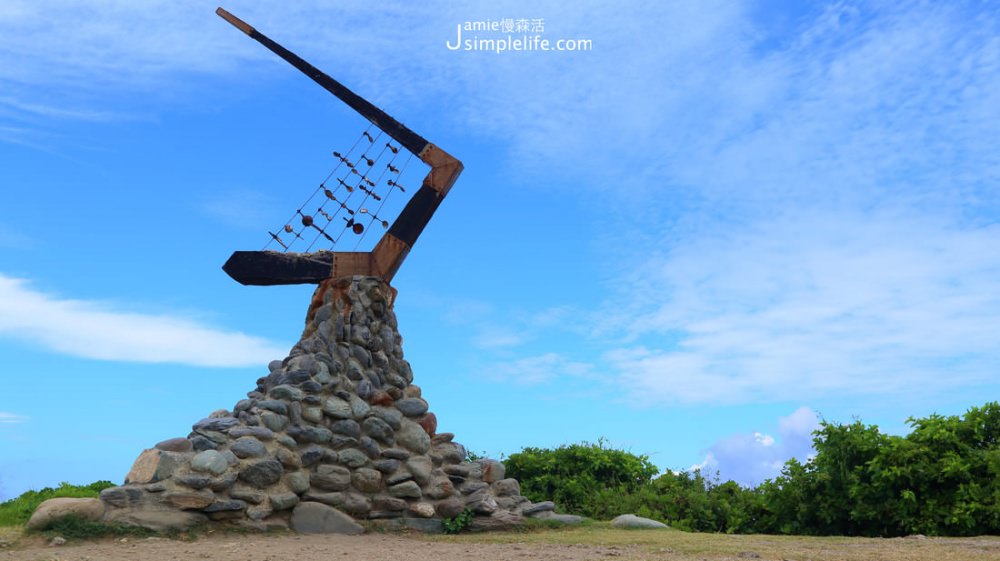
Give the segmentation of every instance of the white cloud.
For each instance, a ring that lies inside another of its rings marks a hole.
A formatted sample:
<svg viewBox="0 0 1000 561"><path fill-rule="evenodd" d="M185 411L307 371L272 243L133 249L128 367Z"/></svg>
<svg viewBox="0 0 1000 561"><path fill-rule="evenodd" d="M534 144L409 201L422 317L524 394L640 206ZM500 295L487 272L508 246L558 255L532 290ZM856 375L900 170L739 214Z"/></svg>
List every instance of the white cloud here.
<svg viewBox="0 0 1000 561"><path fill-rule="evenodd" d="M277 11L261 2L239 2L231 11L384 105L449 106L456 123L503 138L522 160L603 179L572 184L628 196L599 197L603 209L626 225L602 243L616 251L609 263L638 262L635 275L618 277L613 307L626 310L610 328L628 330L633 338L606 355L613 369L645 402L736 402L804 397L821 393L931 392L948 384L974 383L985 376L997 326L995 231L987 225L998 205L999 165L991 148L1000 126L1000 67L993 14L934 4L900 7L841 2L802 17L799 30L771 45L747 6L730 2L559 7L558 2L505 2L485 7L451 4L432 9L407 3L301 3ZM11 2L0 11L0 79L6 107L36 118L106 118L115 107L104 94L172 91L193 72L240 81L239 73L273 81L282 62L214 16L211 5L192 1L135 4L110 1ZM499 56L448 52L443 46L457 21L529 12L544 16L548 35L593 37L596 48L591 53ZM514 318L508 324L472 332L474 345L507 349L538 337L530 322ZM30 127L0 127L12 141L23 140Z"/></svg>
<svg viewBox="0 0 1000 561"><path fill-rule="evenodd" d="M60 298L32 289L25 280L0 275L0 335L30 342L64 354L102 360L185 364L208 367L234 367L259 365L286 355L287 350L269 341L241 333L216 329L185 318L120 311L106 304Z"/></svg>
<svg viewBox="0 0 1000 561"><path fill-rule="evenodd" d="M0 100L0 113L7 112L18 112L45 117L91 121L105 121L121 117L115 113L90 110L76 110L63 107L51 106L28 102L24 102L4 95Z"/></svg>
<svg viewBox="0 0 1000 561"><path fill-rule="evenodd" d="M839 216L808 215L734 230L717 239L696 240L650 260L629 288L633 304L612 323L629 329L631 341L605 356L640 402L727 403L796 400L828 395L901 394L930 396L944 388L992 381L1000 354L996 334L1000 328L1000 254L990 250L1000 239L1000 226L958 229L924 221L861 215Z"/></svg>
<svg viewBox="0 0 1000 561"><path fill-rule="evenodd" d="M301 2L280 9L261 1L242 1L230 6L231 11L321 68L336 69L336 76L376 102L415 116L414 129L463 127L507 140L526 166L562 162L567 170L626 166L650 155L647 142L661 136L663 123L682 117L689 124L692 101L704 108L704 89L749 92L743 81L751 71L741 71L742 55L731 48L743 40L742 7L730 2L591 4L584 9L554 1L514 1L479 4L387 2ZM152 0L139 4L109 0L53 0L43 3L9 0L0 18L0 80L8 106L26 115L59 118L106 118L123 106L136 113L135 102L149 96L159 103L178 103L204 76L237 82L272 81L293 75L283 62L215 16L212 5L196 0ZM452 53L444 47L458 22L530 13L546 19L546 37L592 39L597 47L588 53ZM608 152L608 144L640 147L636 154ZM430 123L443 115L421 109L449 107L444 124ZM709 62L726 64L711 75L705 68Z"/></svg>
<svg viewBox="0 0 1000 561"><path fill-rule="evenodd" d="M719 440L709 448L702 462L691 466L689 470L700 470L706 477L714 477L717 471L722 481L731 480L746 486L755 486L778 475L785 462L793 457L804 462L812 452L812 431L818 428L819 424L816 413L804 405L788 416L779 419L779 438L760 432L738 433Z"/></svg>
<svg viewBox="0 0 1000 561"><path fill-rule="evenodd" d="M590 364L571 360L559 353L546 353L541 355L531 356L513 360L494 363L482 372L486 377L500 381L511 382L523 385L537 385L560 377L581 378L593 377L593 370Z"/></svg>
<svg viewBox="0 0 1000 561"><path fill-rule="evenodd" d="M619 286L595 335L606 339L625 331L605 357L636 403L734 403L798 400L821 396L888 395L933 399L943 390L993 383L1000 358L1000 226L996 223L1000 207L1000 163L992 147L1000 128L1000 50L996 39L972 17L996 24L996 14L964 13L966 8L933 4L895 9L848 2L822 12L788 46L756 54L737 46L734 58L746 65L745 90L722 87L704 99L722 115L715 121L693 105L692 118L705 120L700 128L682 123L681 130L698 132L677 140L665 135L659 147L657 190L648 190L622 209L631 228L606 242L618 262L638 263L632 272L618 274L610 286ZM727 68L712 60L705 73Z"/></svg>
<svg viewBox="0 0 1000 561"><path fill-rule="evenodd" d="M758 24L739 4L646 6L637 14L611 5L577 17L561 12L545 17L577 31L594 31L585 18L600 22L600 50L579 58L455 58L454 72L480 81L457 82L458 106L481 131L519 130L514 148L539 161L559 161L592 176L580 186L607 190L611 196L596 199L610 223L598 245L606 247L610 293L599 313L565 320L561 327L594 324L594 338L607 346L605 361L632 403L737 403L809 399L813 397L887 395L933 399L943 390L992 383L1000 356L1000 228L996 223L1000 205L1000 163L993 148L1000 131L1000 47L994 33L997 14L959 5L877 6L863 2L837 2L803 16L796 32L764 47ZM629 25L614 25L621 16L655 26L662 32L642 34ZM491 322L529 339L532 333L511 317ZM616 175L617 181L593 181L597 171ZM510 79L514 71L532 80Z"/></svg>
<svg viewBox="0 0 1000 561"><path fill-rule="evenodd" d="M493 350L512 349L537 340L555 328L565 331L582 331L581 327L573 324L578 314L575 310L567 306L556 306L528 312L523 310L497 306L490 306L462 315L449 316L455 323L467 326L473 333L470 339L471 344L479 349Z"/></svg>
<svg viewBox="0 0 1000 561"><path fill-rule="evenodd" d="M525 336L512 330L507 329L495 326L486 326L480 328L480 332L472 337L471 342L473 346L482 349L497 349L511 347L517 347L525 342Z"/></svg>
<svg viewBox="0 0 1000 561"><path fill-rule="evenodd" d="M0 424L17 424L25 422L28 420L28 417L12 413L0 411Z"/></svg>

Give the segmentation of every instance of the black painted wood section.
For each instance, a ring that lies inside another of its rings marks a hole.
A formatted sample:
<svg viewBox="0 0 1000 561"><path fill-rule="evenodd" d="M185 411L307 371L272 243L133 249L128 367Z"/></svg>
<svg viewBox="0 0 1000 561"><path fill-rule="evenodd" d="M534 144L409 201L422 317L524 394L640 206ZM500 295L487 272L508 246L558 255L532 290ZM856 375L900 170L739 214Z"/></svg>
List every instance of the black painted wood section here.
<svg viewBox="0 0 1000 561"><path fill-rule="evenodd" d="M427 185L423 185L413 196L404 208L390 228L388 233L403 241L406 245L412 248L415 242L441 202L442 198L439 193Z"/></svg>
<svg viewBox="0 0 1000 561"><path fill-rule="evenodd" d="M402 124L398 121L339 82L255 29L251 29L250 37L256 40L273 52L291 64L377 126L410 151L417 156L426 147L428 141Z"/></svg>
<svg viewBox="0 0 1000 561"><path fill-rule="evenodd" d="M232 278L241 284L263 286L298 284L317 284L330 277L334 258L332 252L303 253L282 253L271 251L235 251L223 266L223 270Z"/></svg>

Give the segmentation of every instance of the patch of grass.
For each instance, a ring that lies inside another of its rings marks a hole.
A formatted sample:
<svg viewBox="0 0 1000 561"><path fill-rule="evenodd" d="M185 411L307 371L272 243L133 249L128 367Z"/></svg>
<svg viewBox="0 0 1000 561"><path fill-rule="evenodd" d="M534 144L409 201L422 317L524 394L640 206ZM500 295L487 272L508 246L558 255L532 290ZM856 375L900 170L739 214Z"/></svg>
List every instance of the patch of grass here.
<svg viewBox="0 0 1000 561"><path fill-rule="evenodd" d="M13 499L0 503L0 527L6 527L26 524L32 514L39 505L46 500L59 497L84 498L96 498L103 489L116 486L109 481L98 481L87 485L74 485L64 482L55 488L44 488L38 491L29 491Z"/></svg>
<svg viewBox="0 0 1000 561"><path fill-rule="evenodd" d="M526 546L593 546L638 548L654 558L686 560L755 558L754 553L761 559L776 559L824 561L869 561L873 559L904 561L994 561L1000 558L1000 537L956 538L864 538L757 535L741 535L687 532L674 529L640 530L618 529L605 522L595 522L590 525L548 529L541 525L529 522L532 531L509 533L483 533L448 536L424 536L419 539L468 544L520 544Z"/></svg>
<svg viewBox="0 0 1000 561"><path fill-rule="evenodd" d="M57 535L67 539L91 539L107 537L147 537L159 535L154 531L146 528L122 524L110 524L88 520L74 514L70 514L54 522L45 532L46 534Z"/></svg>

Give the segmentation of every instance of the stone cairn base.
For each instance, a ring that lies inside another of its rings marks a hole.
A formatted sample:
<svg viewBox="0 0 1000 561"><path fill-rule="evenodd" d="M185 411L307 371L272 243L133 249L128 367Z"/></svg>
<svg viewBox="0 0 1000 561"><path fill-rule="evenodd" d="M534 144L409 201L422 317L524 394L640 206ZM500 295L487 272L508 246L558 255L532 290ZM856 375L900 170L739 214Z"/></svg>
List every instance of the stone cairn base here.
<svg viewBox="0 0 1000 561"><path fill-rule="evenodd" d="M496 460L466 461L466 449L448 433L437 433L437 418L429 410L403 353L392 306L396 291L376 277L357 277L326 281L317 288L308 312L304 333L287 358L269 364L270 374L230 410L219 410L194 424L188 437L170 439L142 452L122 485L102 491L103 521L133 524L159 530L190 527L214 521L259 529L286 528L301 532L361 533L360 520L377 527L440 531L442 519L451 518L470 508L475 514L472 528L499 529L522 523L524 516L557 518L551 502L533 504L521 495L518 481L504 477L504 466Z"/></svg>

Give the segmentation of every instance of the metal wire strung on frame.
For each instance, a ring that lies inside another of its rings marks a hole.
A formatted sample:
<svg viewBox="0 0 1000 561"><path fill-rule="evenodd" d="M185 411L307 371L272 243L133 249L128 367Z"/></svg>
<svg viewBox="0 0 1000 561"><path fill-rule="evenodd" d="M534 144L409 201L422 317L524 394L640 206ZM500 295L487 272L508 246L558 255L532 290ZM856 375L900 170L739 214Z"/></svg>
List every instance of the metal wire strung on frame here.
<svg viewBox="0 0 1000 561"><path fill-rule="evenodd" d="M354 250L356 251L371 230L371 226L378 220L385 229L389 227L388 221L380 218L382 210L388 199L388 196L394 191L393 187L398 188L401 192L405 192L405 187L399 184L398 178L402 177L413 156L412 153L407 152L407 158L400 168L396 169L391 166L392 160L387 166L380 176L380 180L383 175L388 171L395 174L397 178L396 180L391 179L387 180L387 184L390 188L386 195L379 202L378 209L373 213L362 207L361 213L366 213L370 215L370 219L368 225L365 229L355 245ZM393 153L393 161L398 153L399 147ZM386 146L392 148L388 142Z"/></svg>
<svg viewBox="0 0 1000 561"><path fill-rule="evenodd" d="M361 134L346 154L332 153L338 161L334 168L277 232L267 231L271 238L263 249L267 249L274 241L287 253L298 239L305 241L304 233L311 228L318 231L304 251L309 252L321 238L325 238L333 247L340 241L344 233L349 230L360 236L354 249L359 247L376 221L387 229L390 222L381 214L389 197L397 189L405 193L405 187L398 181L414 155L390 140L381 145L384 133L372 124ZM344 221L344 225L335 237L328 231L339 216ZM324 196L314 213L308 210L310 204L321 191ZM386 181L387 190L381 195L375 191L387 174L391 176ZM352 159L352 155L363 140L367 141L367 145L359 157ZM398 167L394 165L402 150L408 154L406 161ZM380 203L374 212L364 206L371 198ZM360 203L353 205L348 204L356 194L362 195ZM281 238L280 233L294 236L287 242ZM335 186L329 183L343 169L343 177L337 176ZM292 226L297 217L302 226L298 229ZM382 159L388 151L391 155L387 163ZM331 203L335 210L328 212L325 207ZM368 215L367 226L360 215ZM372 180L377 168L379 177ZM325 218L325 223L319 224L320 217ZM372 136L373 126L378 133Z"/></svg>

